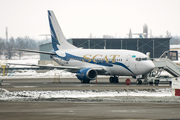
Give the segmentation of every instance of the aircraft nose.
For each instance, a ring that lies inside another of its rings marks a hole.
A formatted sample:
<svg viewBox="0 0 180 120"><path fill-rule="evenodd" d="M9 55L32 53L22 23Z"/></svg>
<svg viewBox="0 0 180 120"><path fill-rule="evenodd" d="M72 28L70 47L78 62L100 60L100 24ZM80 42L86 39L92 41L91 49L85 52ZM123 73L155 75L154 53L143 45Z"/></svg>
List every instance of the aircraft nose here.
<svg viewBox="0 0 180 120"><path fill-rule="evenodd" d="M152 71L155 67L154 63L152 61L148 61L150 62L147 62L141 66L142 70L143 75L144 74L147 74Z"/></svg>
<svg viewBox="0 0 180 120"><path fill-rule="evenodd" d="M147 71L148 73L154 69L155 67L154 63L151 61L146 65Z"/></svg>

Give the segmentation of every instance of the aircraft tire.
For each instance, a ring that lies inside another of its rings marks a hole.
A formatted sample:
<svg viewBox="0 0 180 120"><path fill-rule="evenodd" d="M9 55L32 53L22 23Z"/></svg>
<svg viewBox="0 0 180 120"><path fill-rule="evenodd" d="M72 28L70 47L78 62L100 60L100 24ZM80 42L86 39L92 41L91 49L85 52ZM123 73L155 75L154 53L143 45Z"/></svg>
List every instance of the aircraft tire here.
<svg viewBox="0 0 180 120"><path fill-rule="evenodd" d="M142 84L142 80L139 80L139 84Z"/></svg>
<svg viewBox="0 0 180 120"><path fill-rule="evenodd" d="M110 83L114 83L114 77L110 77L109 79Z"/></svg>
<svg viewBox="0 0 180 120"><path fill-rule="evenodd" d="M153 85L153 82L149 82L149 85Z"/></svg>
<svg viewBox="0 0 180 120"><path fill-rule="evenodd" d="M119 83L118 77L114 77L114 83Z"/></svg>
<svg viewBox="0 0 180 120"><path fill-rule="evenodd" d="M137 79L136 83L137 81L137 84L142 84L142 80L141 79Z"/></svg>
<svg viewBox="0 0 180 120"><path fill-rule="evenodd" d="M155 83L154 83L156 87L159 83L159 80L155 80Z"/></svg>
<svg viewBox="0 0 180 120"><path fill-rule="evenodd" d="M81 80L81 83L90 83L90 80Z"/></svg>
<svg viewBox="0 0 180 120"><path fill-rule="evenodd" d="M172 85L172 82L170 80L169 85Z"/></svg>
<svg viewBox="0 0 180 120"><path fill-rule="evenodd" d="M90 83L90 80L87 80L86 83Z"/></svg>

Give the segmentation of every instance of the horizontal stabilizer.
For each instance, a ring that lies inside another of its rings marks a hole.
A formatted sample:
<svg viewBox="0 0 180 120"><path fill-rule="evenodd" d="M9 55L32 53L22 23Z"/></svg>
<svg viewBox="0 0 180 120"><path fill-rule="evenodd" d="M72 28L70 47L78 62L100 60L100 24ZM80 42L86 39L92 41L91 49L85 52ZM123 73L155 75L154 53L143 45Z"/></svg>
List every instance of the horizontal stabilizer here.
<svg viewBox="0 0 180 120"><path fill-rule="evenodd" d="M36 67L43 69L41 68L46 69L50 69L48 68L53 69L60 69L61 71L61 69L66 71L75 73L81 68L77 67L65 66L55 66L51 65L53 66L47 65L43 65L29 64L21 64L11 63L7 63L9 66L12 65L27 66Z"/></svg>
<svg viewBox="0 0 180 120"><path fill-rule="evenodd" d="M56 55L56 53L48 52L42 51L32 50L20 49L15 49L13 50L20 51L31 52L35 53L46 54L52 55Z"/></svg>

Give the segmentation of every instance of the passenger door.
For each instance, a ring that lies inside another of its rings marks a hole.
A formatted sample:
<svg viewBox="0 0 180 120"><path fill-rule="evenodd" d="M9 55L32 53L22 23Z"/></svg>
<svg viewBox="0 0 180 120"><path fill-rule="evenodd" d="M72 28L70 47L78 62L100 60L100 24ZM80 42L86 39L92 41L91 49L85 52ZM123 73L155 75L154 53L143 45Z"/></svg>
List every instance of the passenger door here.
<svg viewBox="0 0 180 120"><path fill-rule="evenodd" d="M127 67L130 67L130 63L131 55L129 55L126 57L125 64Z"/></svg>

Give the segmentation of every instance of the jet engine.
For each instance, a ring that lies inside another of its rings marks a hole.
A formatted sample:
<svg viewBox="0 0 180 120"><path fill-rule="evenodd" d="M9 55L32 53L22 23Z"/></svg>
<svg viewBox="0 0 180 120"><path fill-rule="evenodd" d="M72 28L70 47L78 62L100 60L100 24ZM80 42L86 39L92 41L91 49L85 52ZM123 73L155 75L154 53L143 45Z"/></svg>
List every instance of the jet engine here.
<svg viewBox="0 0 180 120"><path fill-rule="evenodd" d="M89 83L91 79L92 80L95 80L97 77L97 71L93 69L89 68L83 68L85 69L80 69L77 73L76 75L79 80L83 83Z"/></svg>

